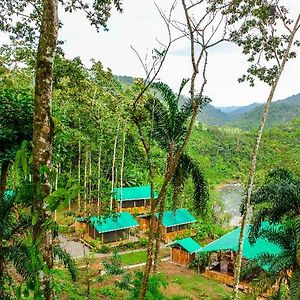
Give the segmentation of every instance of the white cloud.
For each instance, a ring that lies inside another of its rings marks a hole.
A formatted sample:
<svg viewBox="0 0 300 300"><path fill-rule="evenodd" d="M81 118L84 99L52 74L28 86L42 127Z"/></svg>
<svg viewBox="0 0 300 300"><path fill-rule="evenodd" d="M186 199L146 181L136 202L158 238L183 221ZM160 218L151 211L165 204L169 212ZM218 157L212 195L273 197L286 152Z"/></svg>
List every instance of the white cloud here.
<svg viewBox="0 0 300 300"><path fill-rule="evenodd" d="M136 56L129 45L134 46L143 57L158 45L156 39L166 41L167 36L164 24L156 9L153 1L129 0L124 0L124 11L121 15L115 11L108 23L109 31L98 33L88 22L82 14L76 13L71 14L59 13L64 25L60 33L60 38L66 40L64 48L68 57L80 56L85 64L89 65L91 57L101 61L105 67L111 68L115 74L137 76L144 76L143 70ZM262 83L258 83L254 88L250 88L246 83L242 84L237 83L237 78L245 72L247 65L245 57L233 46L225 44L211 53L208 74L209 82L205 93L213 99L213 104L219 106L248 104L257 101L265 101L269 88ZM183 77L189 77L191 68L189 56L189 45L187 40L181 40L174 45L159 76L161 80L167 83L176 91ZM281 99L300 92L298 74L300 67L300 59L298 58L288 63L274 99ZM300 9L300 1L287 0L286 4L290 6L293 14ZM166 0L157 0L158 5L167 11L173 1Z"/></svg>

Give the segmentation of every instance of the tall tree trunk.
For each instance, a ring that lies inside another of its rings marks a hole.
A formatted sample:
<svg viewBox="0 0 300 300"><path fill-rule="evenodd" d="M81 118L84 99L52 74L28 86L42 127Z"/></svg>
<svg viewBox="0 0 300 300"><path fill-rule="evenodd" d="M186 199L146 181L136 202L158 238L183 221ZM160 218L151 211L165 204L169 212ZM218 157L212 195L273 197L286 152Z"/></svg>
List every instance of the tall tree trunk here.
<svg viewBox="0 0 300 300"><path fill-rule="evenodd" d="M151 200L150 216L151 214L150 226L148 236L147 255L147 259L143 275L142 283L140 292L139 296L139 300L141 300L145 299L146 292L150 273L152 265L153 259L154 238L155 226L155 209L154 188L154 180L151 155L149 150L147 154L148 165L149 171L150 189L151 195Z"/></svg>
<svg viewBox="0 0 300 300"><path fill-rule="evenodd" d="M81 181L81 141L79 138L78 151L78 183L79 189L77 199L78 197L77 203L78 201L78 210L80 213L81 209L81 185L80 187Z"/></svg>
<svg viewBox="0 0 300 300"><path fill-rule="evenodd" d="M88 151L87 148L85 152L84 169L84 212L86 217L87 211L87 198L88 190L87 192L88 187L87 182L87 175L88 159Z"/></svg>
<svg viewBox="0 0 300 300"><path fill-rule="evenodd" d="M113 194L114 190L115 176L115 164L116 158L117 144L119 129L119 121L118 123L115 137L114 144L113 154L112 167L112 175L111 190L110 207L110 211L112 211L113 207Z"/></svg>
<svg viewBox="0 0 300 300"><path fill-rule="evenodd" d="M167 185L166 184L165 192L161 198L160 197L160 202L158 203L159 207L159 214L157 224L157 228L155 244L154 263L154 273L158 272L159 263L160 245L161 241L162 225L162 221L165 204L165 198L167 189ZM173 163L174 165L175 146L175 142L170 142L169 149L169 151L167 161L167 166L165 174L165 178L169 177L167 175L171 173L173 175L175 170L171 172L171 170L174 168Z"/></svg>
<svg viewBox="0 0 300 300"><path fill-rule="evenodd" d="M160 260L160 247L162 235L162 221L165 204L165 201L161 201L159 207L159 213L157 223L157 228L155 242L154 262L154 273L157 273L158 271Z"/></svg>
<svg viewBox="0 0 300 300"><path fill-rule="evenodd" d="M90 148L89 155L89 204L91 204L92 200L92 157L91 150Z"/></svg>
<svg viewBox="0 0 300 300"><path fill-rule="evenodd" d="M6 188L7 176L9 165L10 161L9 160L5 160L2 162L1 171L0 188L0 200Z"/></svg>
<svg viewBox="0 0 300 300"><path fill-rule="evenodd" d="M52 250L52 246L50 232L45 228L45 224L50 215L46 209L45 204L43 199L50 194L50 179L48 175L39 173L42 166L51 167L53 125L51 117L52 84L53 72L53 65L57 43L58 27L57 4L57 0L43 0L43 6L42 21L41 25L37 57L35 85L34 113L33 130L33 180L34 186L33 215L38 216L37 221L33 227L33 242L38 245L43 257L44 261L51 271L53 265ZM51 299L53 294L51 284L51 278L49 274L45 274L43 270L38 270L41 280L42 289L46 300ZM42 195L39 194L39 181L41 181L42 187L41 191Z"/></svg>
<svg viewBox="0 0 300 300"><path fill-rule="evenodd" d="M57 164L57 165L55 177L55 190L59 189L58 188L58 184L59 172L59 165L60 163ZM56 223L57 220L57 210L55 210L54 215L54 219Z"/></svg>
<svg viewBox="0 0 300 300"><path fill-rule="evenodd" d="M239 298L238 293L238 288L240 280L240 276L243 250L244 242L245 231L250 203L253 186L254 178L256 167L257 157L259 149L260 143L267 118L270 106L272 101L279 81L284 68L289 56L291 47L293 44L294 38L296 33L299 28L300 18L300 14L299 14L296 22L289 38L288 46L283 58L279 66L278 72L275 78L272 86L266 103L264 109L261 119L255 144L253 150L251 163L249 173L246 196L243 203L244 209L242 217L241 230L239 240L238 248L235 265L234 280L234 299L236 300Z"/></svg>
<svg viewBox="0 0 300 300"><path fill-rule="evenodd" d="M125 149L126 135L127 119L125 122L123 134L123 138L122 153L121 165L120 172L120 190L121 188L120 197L119 207L120 213L122 210L122 202L123 190L122 192L123 184L123 173L124 167L125 153Z"/></svg>
<svg viewBox="0 0 300 300"><path fill-rule="evenodd" d="M102 148L100 144L99 148L98 159L98 172L97 177L98 177L97 181L98 179L97 186L97 213L99 216L100 212L100 196L101 180L100 176L101 174L101 156Z"/></svg>

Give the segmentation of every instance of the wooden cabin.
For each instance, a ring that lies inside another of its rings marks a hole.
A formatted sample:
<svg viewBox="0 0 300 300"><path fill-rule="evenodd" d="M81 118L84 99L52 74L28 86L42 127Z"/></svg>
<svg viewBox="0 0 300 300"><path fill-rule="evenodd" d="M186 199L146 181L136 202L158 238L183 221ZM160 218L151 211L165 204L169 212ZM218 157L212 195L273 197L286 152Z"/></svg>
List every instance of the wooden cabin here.
<svg viewBox="0 0 300 300"><path fill-rule="evenodd" d="M114 189L114 197L115 205L119 211L124 211L128 212L132 214L142 214L146 213L150 211L151 190L150 186L141 186L137 187L120 187ZM156 199L158 195L155 191L154 194L154 198Z"/></svg>
<svg viewBox="0 0 300 300"><path fill-rule="evenodd" d="M190 213L187 209L183 208L172 211L166 211L163 213L162 224L162 240L166 242L168 242L174 240L174 238L179 236L185 234L188 229L189 229L191 224L197 221ZM156 213L156 221L158 218L158 213Z"/></svg>
<svg viewBox="0 0 300 300"><path fill-rule="evenodd" d="M119 213L106 217L91 217L90 221L89 230L89 235L95 239L98 238L101 240L102 244L112 242L120 241L129 238L132 228L138 227L137 221L133 218L131 214L127 212L119 212Z"/></svg>
<svg viewBox="0 0 300 300"><path fill-rule="evenodd" d="M176 240L167 245L171 247L171 260L175 263L180 265L187 266L195 259L196 252L200 250L201 246L194 240L190 237L182 239Z"/></svg>
<svg viewBox="0 0 300 300"><path fill-rule="evenodd" d="M240 232L240 226L232 231L204 247L200 249L197 253L210 252L210 261L209 265L206 269L204 275L217 280L228 285L232 285L234 281L234 268L236 253L238 249L238 245ZM246 225L242 262L242 267L250 260L254 259L263 253L267 253L275 255L280 253L282 251L279 245L270 242L262 237L258 238L254 244L250 244L249 239L250 225ZM268 222L262 222L262 229L266 229L271 226ZM248 285L244 281L239 288L243 289ZM250 274L249 279L254 276L257 274ZM262 269L266 269L268 266L261 266Z"/></svg>
<svg viewBox="0 0 300 300"><path fill-rule="evenodd" d="M144 214L137 216L137 220L139 224L140 228L142 231L146 231L149 230L150 226L151 215L148 213L149 214Z"/></svg>

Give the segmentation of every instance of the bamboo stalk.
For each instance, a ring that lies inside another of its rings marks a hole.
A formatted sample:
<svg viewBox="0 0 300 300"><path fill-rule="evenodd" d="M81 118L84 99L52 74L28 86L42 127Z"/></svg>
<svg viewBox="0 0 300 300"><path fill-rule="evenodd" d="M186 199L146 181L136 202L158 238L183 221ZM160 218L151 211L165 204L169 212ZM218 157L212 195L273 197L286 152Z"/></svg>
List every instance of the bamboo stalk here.
<svg viewBox="0 0 300 300"><path fill-rule="evenodd" d="M101 154L102 150L101 143L99 147L98 164L98 175L97 192L97 212L99 216L100 213L100 195L101 181L100 177L101 173Z"/></svg>
<svg viewBox="0 0 300 300"><path fill-rule="evenodd" d="M121 165L120 172L120 197L119 210L121 213L122 209L122 205L123 187L123 172L124 168L125 152L126 133L127 127L127 119L125 122L123 134L123 138L122 153Z"/></svg>
<svg viewBox="0 0 300 300"><path fill-rule="evenodd" d="M116 133L114 141L113 157L112 164L112 175L111 190L110 205L110 209L112 212L113 206L113 194L114 190L115 176L115 166L116 156L117 144L119 129L119 121L118 123Z"/></svg>
<svg viewBox="0 0 300 300"><path fill-rule="evenodd" d="M79 138L78 151L78 184L79 188L78 195L78 211L82 210L81 209L81 201L80 197L81 197L80 193L81 187L80 188L81 180L81 141Z"/></svg>

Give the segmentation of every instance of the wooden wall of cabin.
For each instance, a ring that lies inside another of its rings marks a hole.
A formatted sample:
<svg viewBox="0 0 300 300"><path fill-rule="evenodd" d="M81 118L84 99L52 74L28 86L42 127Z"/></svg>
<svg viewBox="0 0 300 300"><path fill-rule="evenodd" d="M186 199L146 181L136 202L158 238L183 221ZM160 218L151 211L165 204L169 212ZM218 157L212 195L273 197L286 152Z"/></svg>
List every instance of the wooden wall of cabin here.
<svg viewBox="0 0 300 300"><path fill-rule="evenodd" d="M195 258L195 253L191 254L186 251L185 250L173 247L171 249L171 260L176 263L182 265L186 266L190 264Z"/></svg>
<svg viewBox="0 0 300 300"><path fill-rule="evenodd" d="M162 237L163 241L167 242L172 241L178 236L183 235L186 233L189 227L190 226L184 226L178 225L180 226L167 227L162 227ZM174 231L169 230L171 229L172 227ZM174 228L176 227L176 229Z"/></svg>
<svg viewBox="0 0 300 300"><path fill-rule="evenodd" d="M143 231L145 231L149 229L150 227L150 217L144 218L142 218L138 217L137 220L139 224L140 229Z"/></svg>
<svg viewBox="0 0 300 300"><path fill-rule="evenodd" d="M94 226L90 224L89 227L89 234L92 238L96 239L97 238L103 243L115 242L116 241L122 240L128 238L130 229L128 229L113 231L104 233L100 233L96 230Z"/></svg>
<svg viewBox="0 0 300 300"><path fill-rule="evenodd" d="M150 211L150 200L148 199L145 200L141 199L142 200L123 201L122 202L122 208L120 208L120 201L119 204L119 211L130 212L128 213L135 214L141 214L146 213Z"/></svg>
<svg viewBox="0 0 300 300"><path fill-rule="evenodd" d="M103 243L115 242L116 241L122 240L128 238L129 234L129 229L123 229L125 230L120 230L114 231L103 233Z"/></svg>

